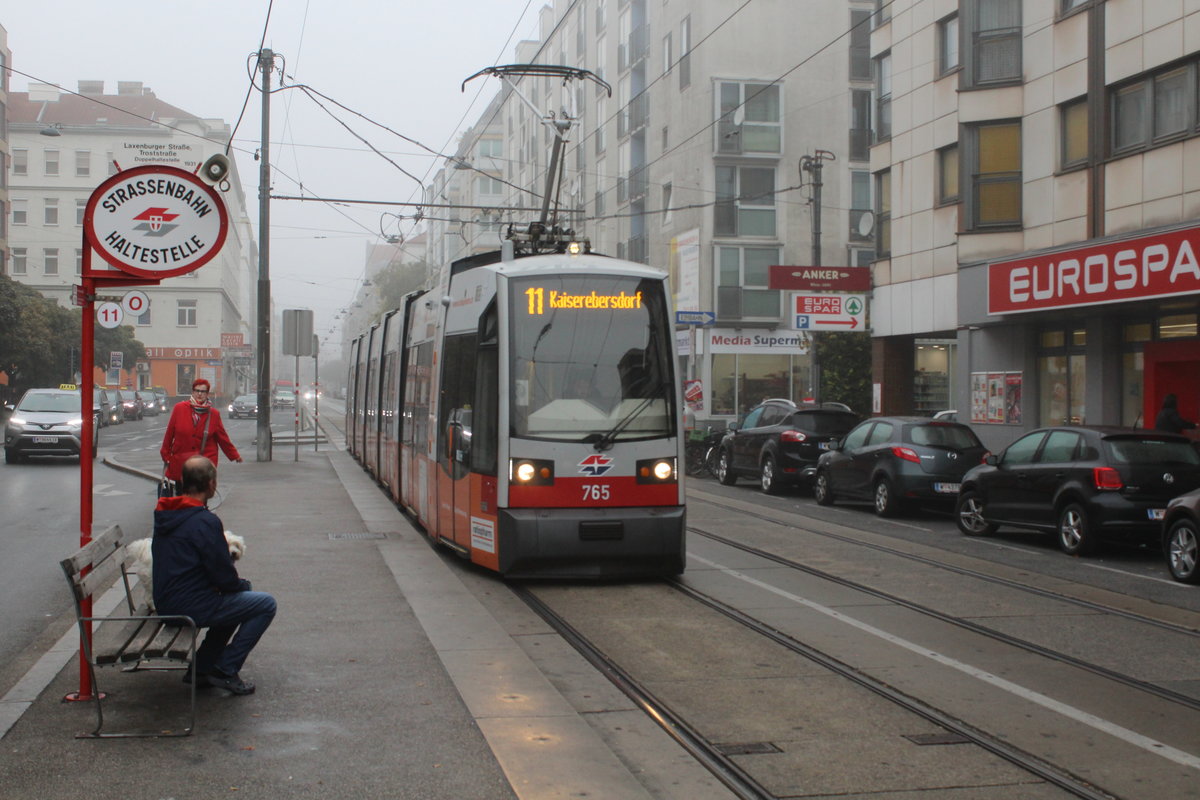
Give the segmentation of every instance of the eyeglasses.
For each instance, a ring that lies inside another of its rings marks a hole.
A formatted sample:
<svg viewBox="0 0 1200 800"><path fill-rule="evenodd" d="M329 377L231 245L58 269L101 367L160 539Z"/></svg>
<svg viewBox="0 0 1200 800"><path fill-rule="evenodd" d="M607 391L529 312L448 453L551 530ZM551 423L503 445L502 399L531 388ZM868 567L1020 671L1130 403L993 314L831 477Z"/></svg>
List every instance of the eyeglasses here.
<svg viewBox="0 0 1200 800"><path fill-rule="evenodd" d="M208 394L210 390L200 389L193 389L193 393L198 394Z"/></svg>

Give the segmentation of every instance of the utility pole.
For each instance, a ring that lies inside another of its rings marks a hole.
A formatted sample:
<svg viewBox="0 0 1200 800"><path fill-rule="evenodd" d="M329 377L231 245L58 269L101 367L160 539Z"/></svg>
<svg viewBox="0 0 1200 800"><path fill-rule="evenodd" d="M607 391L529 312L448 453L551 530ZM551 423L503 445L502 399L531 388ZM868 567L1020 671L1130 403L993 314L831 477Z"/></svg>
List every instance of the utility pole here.
<svg viewBox="0 0 1200 800"><path fill-rule="evenodd" d="M809 181L813 189L812 204L812 262L811 266L818 267L822 265L821 241L822 179L823 161L835 161L835 155L830 151L817 149L812 156L806 155L801 157L799 166L802 172L807 172L811 176ZM812 333L810 337L810 352L812 367L813 398L817 403L821 400L820 377L820 369L818 359L817 333Z"/></svg>
<svg viewBox="0 0 1200 800"><path fill-rule="evenodd" d="M259 188L259 253L257 295L257 380L258 410L256 417L257 461L272 461L271 414L271 348L270 344L271 298L269 268L269 243L270 239L269 214L270 183L269 140L270 89L274 58L273 50L264 49L259 52L258 68L262 76L262 97Z"/></svg>

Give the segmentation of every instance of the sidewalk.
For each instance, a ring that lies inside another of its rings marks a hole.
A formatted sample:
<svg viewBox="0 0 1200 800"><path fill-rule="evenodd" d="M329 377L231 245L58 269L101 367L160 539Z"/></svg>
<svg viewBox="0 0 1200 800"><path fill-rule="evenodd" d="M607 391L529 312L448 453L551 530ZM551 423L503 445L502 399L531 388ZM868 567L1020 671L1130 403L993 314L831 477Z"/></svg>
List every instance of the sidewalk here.
<svg viewBox="0 0 1200 800"><path fill-rule="evenodd" d="M244 447L245 464L220 463L222 502L216 511L227 528L245 536L249 547L238 571L279 600L279 614L242 671L259 689L246 698L211 689L198 693L198 732L185 739L76 740L73 734L93 727L94 704L60 702L79 685L74 630L0 702L0 718L20 715L0 740L0 798L206 798L235 795L240 798L550 798L727 797L723 788L661 733L533 616L507 606L484 608L466 583L497 580L443 560L341 448L337 430L325 427L332 442L313 453L311 440L295 462L291 445L274 445L272 462L253 462L254 448ZM178 727L186 720L187 694L176 673L127 674L108 668L97 676L105 701L106 728ZM153 449L112 466L156 480L161 466ZM532 639L552 656L551 670L533 663L526 649Z"/></svg>

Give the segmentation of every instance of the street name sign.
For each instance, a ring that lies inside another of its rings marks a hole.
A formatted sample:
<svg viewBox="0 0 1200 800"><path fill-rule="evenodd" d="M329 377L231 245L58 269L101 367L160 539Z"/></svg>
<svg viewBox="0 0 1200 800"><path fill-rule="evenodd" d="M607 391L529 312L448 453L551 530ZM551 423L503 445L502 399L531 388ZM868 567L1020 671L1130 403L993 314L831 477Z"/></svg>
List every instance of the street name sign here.
<svg viewBox="0 0 1200 800"><path fill-rule="evenodd" d="M192 272L216 256L224 243L228 229L228 216L224 203L215 191L190 172L166 165L148 165L125 170L110 177L92 192L84 211L84 228L87 239L104 260L120 271L139 277L162 279Z"/></svg>
<svg viewBox="0 0 1200 800"><path fill-rule="evenodd" d="M713 311L676 311L676 325L698 325L702 326L715 324L716 317Z"/></svg>
<svg viewBox="0 0 1200 800"><path fill-rule="evenodd" d="M862 295L852 295L830 294L817 295L795 294L793 298L793 328L797 330L818 331L848 331L865 330L866 297Z"/></svg>
<svg viewBox="0 0 1200 800"><path fill-rule="evenodd" d="M769 265L768 288L776 290L818 292L870 292L870 269L866 267L834 267Z"/></svg>

